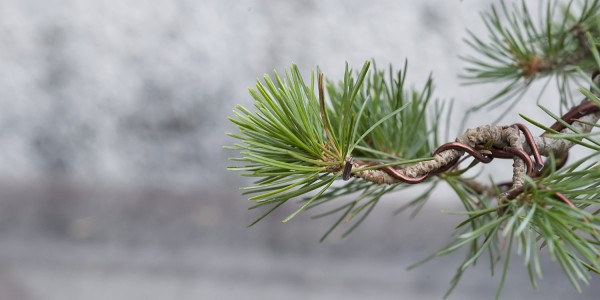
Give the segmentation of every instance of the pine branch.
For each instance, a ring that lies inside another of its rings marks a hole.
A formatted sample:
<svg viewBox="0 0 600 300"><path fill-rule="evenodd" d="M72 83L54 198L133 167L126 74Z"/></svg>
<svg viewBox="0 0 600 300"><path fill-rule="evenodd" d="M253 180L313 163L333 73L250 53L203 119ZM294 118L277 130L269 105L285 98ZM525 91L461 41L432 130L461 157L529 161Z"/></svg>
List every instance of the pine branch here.
<svg viewBox="0 0 600 300"><path fill-rule="evenodd" d="M485 42L472 34L467 43L480 55L464 57L468 64L465 77L472 83L509 81L506 86L489 99L474 107L471 112L498 102L517 103L532 82L548 76L555 76L560 102L569 110L563 114L555 114L545 106L537 105L557 122L548 126L521 115L528 122L542 129L543 133L535 138L524 124L500 125L488 124L467 130L453 141L440 145L439 127L445 114L447 123L455 117L450 105L432 99L433 81L430 77L421 90L406 89L407 62L401 72L376 70L369 61L356 74L346 66L343 80L338 83L326 80L319 69L307 84L294 64L281 78L276 72L273 79L267 76L250 93L255 100L255 111L237 106L231 121L238 125L241 134L229 134L241 142L227 148L239 151L241 157L231 159L241 165L228 168L258 179L253 186L242 189L256 204L250 208L267 207L266 212L254 224L291 199L300 198L299 207L282 221L287 222L301 212L335 202L345 195L354 197L329 211L318 213L315 218L339 215L322 240L344 221L355 221L343 235L347 235L365 219L385 194L421 183L430 185L426 192L405 203L398 211L411 207L417 212L440 182L448 184L464 206L466 219L456 227L455 241L429 258L466 248L466 257L457 270L448 293L457 285L464 271L487 253L493 270L501 256L505 260L496 298L500 297L514 245L518 255L522 256L534 287L541 276L540 255L545 251L560 264L570 282L579 291L580 283L589 284L590 272L600 273L600 182L600 168L597 164L600 144L592 130L599 127L600 112L599 85L600 55L596 41L600 35L600 0L583 0L578 7L573 0L559 9L555 0L549 0L539 23L535 26L526 3L510 6L501 1L500 10L493 6L482 18L489 31L491 42ZM491 163L496 159L514 160L512 179L509 183L484 183L464 175L479 163ZM569 82L593 71L590 87L578 89L586 99L577 105L570 99ZM594 154L567 165L569 151L575 146L590 149ZM474 158L466 167L460 168L468 157ZM506 239L509 247L502 249L500 241Z"/></svg>
<svg viewBox="0 0 600 300"><path fill-rule="evenodd" d="M534 148L541 155L547 156L551 153L560 156L564 155L573 146L588 134L600 118L600 114L597 103L588 100L573 109L568 113L557 124L550 127L542 127L550 132L559 133L555 130L565 127L559 132L563 135L543 135L534 139L532 145L528 144L525 137L519 135L519 129L512 126L503 126L485 125L469 130L464 134L456 138L456 142L461 145L454 149L444 150L434 155L433 159L411 165L399 170L394 174L387 170L362 170L372 166L372 164L365 164L366 168L357 165L355 176L378 184L404 182L414 183L418 180L422 180L424 175L436 174L442 169L456 162L466 151L488 164L493 156L487 156L483 153L474 149L491 150L490 146L497 149L512 148L526 152L528 156L534 154ZM526 173L525 166L522 159L517 159L515 169L517 187L522 185L522 178ZM582 115L576 122L573 114ZM572 135L577 133L577 137Z"/></svg>
<svg viewBox="0 0 600 300"><path fill-rule="evenodd" d="M499 7L492 5L491 10L480 15L488 31L489 42L484 41L475 34L469 31L469 38L464 40L477 55L463 55L463 59L467 64L461 77L469 84L493 83L506 82L504 86L485 101L469 110L468 115L485 107L505 106L505 109L493 123L498 122L522 99L535 81L548 77L547 81L540 92L538 100L552 80L556 82L556 89L561 94L560 101L565 108L574 105L570 92L572 83L578 84L583 78L578 75L578 68L590 74L596 67L590 52L596 42L590 41L589 36L598 36L600 29L597 16L600 12L600 1L570 1L564 6L557 0L540 1L540 11L543 16L536 23L525 0L519 4L508 5L505 1L501 1Z"/></svg>
<svg viewBox="0 0 600 300"><path fill-rule="evenodd" d="M257 203L253 208L269 205L278 206L291 199L318 189L320 197L309 197L285 222L301 211L322 203L337 193L326 192L335 180L349 177L346 171L355 163L376 160L391 168L427 160L432 148L431 134L437 135L436 126L429 125L430 120L426 113L433 89L432 79L428 80L422 90L405 91L404 84L406 70L396 73L390 68L387 78L385 72L376 70L368 72L371 63L367 62L356 76L346 67L344 80L338 84L329 82L325 88L323 76L319 71L316 93L314 75L309 86L305 83L297 67L293 65L284 80L275 73L275 82L265 75L264 86L260 81L251 93L255 99L257 111L253 112L241 106L235 111L236 117L229 119L238 125L242 134L229 134L243 142L227 149L237 150L244 156L231 159L247 165L229 167L230 170L244 172L242 176L263 177L252 187L244 188L246 194L259 194L249 199ZM382 197L377 190L351 182L343 187L341 193L363 191L371 199ZM327 103L325 89L330 99ZM398 186L386 191L404 187ZM359 211L365 207L357 206Z"/></svg>

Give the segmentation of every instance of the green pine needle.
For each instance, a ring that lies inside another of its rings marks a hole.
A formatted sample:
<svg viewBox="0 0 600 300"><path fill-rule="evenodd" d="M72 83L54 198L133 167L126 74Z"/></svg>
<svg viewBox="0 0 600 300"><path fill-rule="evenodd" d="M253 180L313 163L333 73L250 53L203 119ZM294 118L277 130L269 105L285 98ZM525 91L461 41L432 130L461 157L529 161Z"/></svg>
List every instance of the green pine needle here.
<svg viewBox="0 0 600 300"><path fill-rule="evenodd" d="M316 82L314 74L309 84L304 81L297 66L292 65L284 79L275 72L273 78L266 76L249 92L255 101L255 112L238 105L234 113L235 117L228 119L238 126L240 133L228 135L242 141L226 148L238 151L243 156L231 158L241 166L230 166L229 170L241 172L242 176L259 178L254 186L243 188L245 194L255 194L248 199L257 203L252 207L272 206L269 213L289 200L319 190L316 194L305 198L298 209L283 221L288 221L303 211L324 203L343 194L363 192L368 204L358 204L347 215L346 221L364 211L369 213L382 195L402 185L395 185L385 189L369 189L353 180L339 187L331 186L339 178L347 158L352 156L365 161L381 161L390 166L414 163L429 159L434 146L430 136L437 133L426 113L432 94L433 84L430 78L421 91L406 91L404 86L406 75L406 63L403 72L394 73L391 68L388 75L376 69L369 71L372 62L366 62L356 76L346 64L344 79L338 84L329 81L326 86L321 72L317 71ZM383 141L384 136L393 137Z"/></svg>
<svg viewBox="0 0 600 300"><path fill-rule="evenodd" d="M600 11L600 0L585 1L583 5L573 5L573 1L569 1L567 5L562 5L556 0L545 1L544 17L536 21L532 16L528 6L524 0L519 4L508 5L505 1L501 1L499 7L492 5L490 11L481 15L489 35L489 41L485 41L470 31L465 43L477 54L465 55L461 57L467 64L461 76L467 84L474 84L507 82L500 90L487 100L469 109L469 115L485 107L504 106L505 109L494 123L503 118L517 102L521 101L535 80L549 76L555 77L557 89L562 96L561 102L566 108L573 104L567 92L572 81L577 82L581 79L575 69L580 68L588 72L594 69L594 59L598 59L596 48L588 46L595 44L590 37L599 35L598 18ZM546 84L538 97L544 92Z"/></svg>

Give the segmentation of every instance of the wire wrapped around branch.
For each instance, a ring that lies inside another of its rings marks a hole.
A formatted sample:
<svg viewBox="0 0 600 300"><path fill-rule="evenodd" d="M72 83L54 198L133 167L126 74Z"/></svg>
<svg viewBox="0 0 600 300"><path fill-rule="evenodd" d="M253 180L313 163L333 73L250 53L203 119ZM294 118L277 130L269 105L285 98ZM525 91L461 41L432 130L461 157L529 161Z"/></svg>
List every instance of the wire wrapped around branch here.
<svg viewBox="0 0 600 300"><path fill-rule="evenodd" d="M458 164L460 157L466 153L482 163L489 163L495 158L511 158L515 160L512 187L508 190L513 190L522 188L523 175L536 176L543 165L541 155L548 156L551 152L556 156L563 157L567 155L569 149L575 144L571 141L546 138L548 131L535 139L531 133L524 124L514 124L510 126L502 126L486 125L468 130L454 141L443 145L434 151L432 160L425 161L398 169L386 166L374 170L370 169L362 171L360 169L374 166L380 163L374 162L352 165L356 168L354 176L379 184L390 184L402 182L412 184L423 182L429 177L446 171L454 167ZM589 132L592 128L591 124L596 123L600 117L600 108L591 101L585 100L579 105L574 107L561 118L563 122L557 121L549 129L565 133L572 132L563 123L572 124L573 127L581 132Z"/></svg>

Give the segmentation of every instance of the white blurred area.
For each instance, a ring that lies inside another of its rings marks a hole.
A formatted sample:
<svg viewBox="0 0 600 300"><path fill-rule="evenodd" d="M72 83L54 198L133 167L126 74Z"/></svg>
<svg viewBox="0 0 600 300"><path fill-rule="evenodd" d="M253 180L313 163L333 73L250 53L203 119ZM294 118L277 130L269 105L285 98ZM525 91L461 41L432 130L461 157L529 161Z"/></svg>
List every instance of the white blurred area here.
<svg viewBox="0 0 600 300"><path fill-rule="evenodd" d="M478 13L494 1L335 1L101 0L1 0L0 5L0 299L441 299L464 254L441 258L409 272L404 269L449 243L451 228L462 219L440 211L461 209L446 188L412 221L406 213L393 217L391 211L414 195L391 194L355 233L342 240L338 231L322 244L317 241L335 219L311 221L309 212L284 225L279 221L296 207L292 202L253 228L245 228L259 213L245 211L250 205L237 189L251 182L225 170L229 157L237 155L221 147L236 142L224 135L237 129L227 120L236 104L253 106L247 91L264 73L281 72L295 62L307 76L318 64L330 79L341 78L346 60L354 69L373 58L381 69L391 64L398 70L408 58L408 82L419 89L432 72L438 99L455 99L456 122L451 124L450 133L456 135L466 109L490 96L497 86L463 86L457 76L464 65L458 56L469 51L464 42L467 27L479 35L485 32ZM543 262L545 275L537 292L531 288L520 257L514 257L504 293L506 299L594 299L600 289L594 282L578 295L550 258ZM485 259L463 279L451 299L487 299L493 297L500 273L491 278ZM545 123L551 120L535 107L535 97L515 109ZM468 126L482 125L501 110L483 113L467 122ZM506 123L523 122L516 113L506 118ZM499 170L511 172L508 160ZM551 98L546 106L556 107Z"/></svg>

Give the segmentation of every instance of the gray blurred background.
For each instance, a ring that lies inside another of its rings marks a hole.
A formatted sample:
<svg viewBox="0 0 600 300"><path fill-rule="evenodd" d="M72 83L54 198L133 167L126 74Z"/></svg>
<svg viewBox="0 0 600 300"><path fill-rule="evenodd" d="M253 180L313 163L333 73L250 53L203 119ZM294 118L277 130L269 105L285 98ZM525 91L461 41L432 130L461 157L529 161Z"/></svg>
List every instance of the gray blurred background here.
<svg viewBox="0 0 600 300"><path fill-rule="evenodd" d="M291 202L251 229L245 228L260 212L246 211L250 204L237 189L251 182L225 170L228 157L237 155L221 147L235 142L224 135L237 129L226 120L236 104L253 105L247 91L261 75L297 63L306 75L318 64L329 78L341 78L345 61L356 68L373 57L381 68L391 63L398 68L409 58L409 82L419 87L433 71L437 97L456 100L457 121L450 130L455 134L464 109L490 95L490 87L462 87L456 76L463 64L456 56L468 50L462 41L467 26L478 34L484 32L478 14L493 1L354 1L332 1L114 0L0 0L0 299L433 299L441 299L463 253L440 258L409 272L405 268L449 243L451 228L462 219L442 212L461 209L457 201L447 192L438 192L420 215L411 220L407 214L393 217L391 212L412 194L390 194L356 232L341 240L339 230L323 243L317 241L334 219L313 221L307 213L284 225L279 221L296 208ZM504 293L506 299L595 299L600 292L597 278L579 295L549 258L543 261L545 274L537 292L531 288L520 258L514 257ZM452 299L492 299L501 274L491 277L484 261L468 272L454 293ZM471 126L485 123L492 112L466 123ZM529 108L520 110L543 121L545 117ZM509 169L509 161L499 168Z"/></svg>

